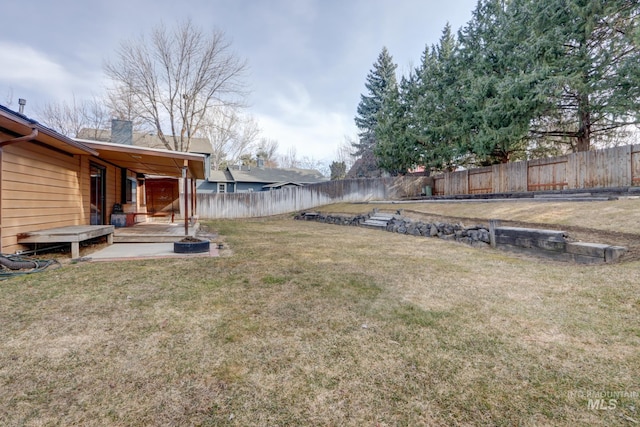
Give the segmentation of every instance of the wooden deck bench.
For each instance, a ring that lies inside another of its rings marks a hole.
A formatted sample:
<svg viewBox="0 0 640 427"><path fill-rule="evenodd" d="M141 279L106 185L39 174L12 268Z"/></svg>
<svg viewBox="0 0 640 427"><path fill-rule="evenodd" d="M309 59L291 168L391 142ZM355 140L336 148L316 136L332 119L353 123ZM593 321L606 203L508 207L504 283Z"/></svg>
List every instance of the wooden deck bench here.
<svg viewBox="0 0 640 427"><path fill-rule="evenodd" d="M112 225L82 225L80 226L70 226L29 232L18 236L18 243L71 243L71 258L79 258L79 242L103 236L107 236L107 244L113 244L113 236L115 227Z"/></svg>

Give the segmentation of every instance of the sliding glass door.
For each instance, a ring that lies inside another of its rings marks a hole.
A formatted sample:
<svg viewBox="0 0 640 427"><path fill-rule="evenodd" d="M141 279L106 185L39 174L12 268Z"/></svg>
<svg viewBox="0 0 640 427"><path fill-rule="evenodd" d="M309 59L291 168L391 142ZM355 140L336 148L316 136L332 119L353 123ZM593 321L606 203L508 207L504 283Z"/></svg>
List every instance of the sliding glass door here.
<svg viewBox="0 0 640 427"><path fill-rule="evenodd" d="M90 167L91 182L90 199L91 197L90 220L90 225L101 225L105 224L105 168L92 163Z"/></svg>

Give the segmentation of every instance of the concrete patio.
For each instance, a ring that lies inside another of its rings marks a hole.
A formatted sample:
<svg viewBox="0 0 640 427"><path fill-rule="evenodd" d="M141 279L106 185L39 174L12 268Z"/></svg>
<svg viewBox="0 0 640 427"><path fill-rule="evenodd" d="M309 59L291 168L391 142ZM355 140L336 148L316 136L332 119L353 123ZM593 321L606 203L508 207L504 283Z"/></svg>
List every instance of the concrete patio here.
<svg viewBox="0 0 640 427"><path fill-rule="evenodd" d="M219 256L219 250L216 243L212 241L209 252L183 254L174 252L173 243L179 241L185 237L185 230L184 223L178 222L169 223L147 222L128 227L116 228L113 239L114 243L84 257L92 261L111 261L129 259L172 258L213 257ZM190 224L187 236L211 240L217 235L199 232L201 224L197 223L193 225Z"/></svg>

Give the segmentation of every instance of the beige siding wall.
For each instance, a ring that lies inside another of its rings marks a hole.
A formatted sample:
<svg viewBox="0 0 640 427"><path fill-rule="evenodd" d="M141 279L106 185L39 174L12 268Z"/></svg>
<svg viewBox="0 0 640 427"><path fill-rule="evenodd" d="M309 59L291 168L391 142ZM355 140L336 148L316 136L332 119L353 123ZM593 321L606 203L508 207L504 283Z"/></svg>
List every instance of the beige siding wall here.
<svg viewBox="0 0 640 427"><path fill-rule="evenodd" d="M86 223L82 207L84 202L80 188L80 157L68 155L31 143L24 142L7 146L3 149L2 162L2 252L12 252L20 248L17 244L17 234L54 227L82 224Z"/></svg>
<svg viewBox="0 0 640 427"><path fill-rule="evenodd" d="M86 156L70 155L30 142L21 142L4 147L1 156L0 174L2 192L0 205L1 235L2 253L11 253L24 248L17 243L18 234L57 227L89 224L90 212L90 176L89 171L90 161L106 167L106 222L108 223L113 204L120 201L121 185L120 169L114 166Z"/></svg>

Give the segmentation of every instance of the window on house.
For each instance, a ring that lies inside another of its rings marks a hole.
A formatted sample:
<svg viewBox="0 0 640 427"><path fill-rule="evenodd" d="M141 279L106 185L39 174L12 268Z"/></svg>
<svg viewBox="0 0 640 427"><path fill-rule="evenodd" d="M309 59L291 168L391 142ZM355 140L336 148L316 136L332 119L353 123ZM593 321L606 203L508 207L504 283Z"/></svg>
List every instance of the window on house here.
<svg viewBox="0 0 640 427"><path fill-rule="evenodd" d="M128 178L126 179L125 188L125 193L126 203L134 203L136 202L137 192L137 180L133 178Z"/></svg>
<svg viewBox="0 0 640 427"><path fill-rule="evenodd" d="M224 183L219 183L218 186L218 193L226 193L226 184Z"/></svg>

